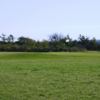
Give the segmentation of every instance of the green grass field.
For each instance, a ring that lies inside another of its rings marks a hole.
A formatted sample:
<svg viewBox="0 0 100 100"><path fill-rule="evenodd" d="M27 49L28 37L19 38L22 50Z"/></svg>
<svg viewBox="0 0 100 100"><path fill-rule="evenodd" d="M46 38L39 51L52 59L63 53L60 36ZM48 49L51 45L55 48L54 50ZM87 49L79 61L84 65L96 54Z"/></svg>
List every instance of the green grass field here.
<svg viewBox="0 0 100 100"><path fill-rule="evenodd" d="M61 52L63 53L15 53L11 53L3 52L5 53L0 53L0 100L100 100L100 52L94 52L74 53L67 53Z"/></svg>

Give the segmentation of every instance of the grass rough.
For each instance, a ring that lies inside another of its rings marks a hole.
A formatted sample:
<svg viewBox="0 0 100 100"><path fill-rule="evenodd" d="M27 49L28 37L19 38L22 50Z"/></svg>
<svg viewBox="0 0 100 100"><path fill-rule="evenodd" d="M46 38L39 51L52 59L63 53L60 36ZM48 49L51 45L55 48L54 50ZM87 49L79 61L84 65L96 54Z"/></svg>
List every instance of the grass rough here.
<svg viewBox="0 0 100 100"><path fill-rule="evenodd" d="M100 100L100 52L86 52L80 53L82 52L76 53L72 52L72 53L65 52L59 53L54 52L50 53L31 53L23 52L25 53L18 52L20 53L14 52L3 52L5 53L0 53L0 100Z"/></svg>

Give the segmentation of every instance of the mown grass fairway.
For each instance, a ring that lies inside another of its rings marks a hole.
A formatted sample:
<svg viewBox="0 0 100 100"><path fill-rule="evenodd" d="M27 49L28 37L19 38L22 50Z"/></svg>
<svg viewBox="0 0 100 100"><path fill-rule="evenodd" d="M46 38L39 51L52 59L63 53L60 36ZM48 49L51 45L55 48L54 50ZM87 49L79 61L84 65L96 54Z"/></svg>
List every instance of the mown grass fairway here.
<svg viewBox="0 0 100 100"><path fill-rule="evenodd" d="M89 52L85 53L0 53L0 100L100 100L100 53L98 52Z"/></svg>

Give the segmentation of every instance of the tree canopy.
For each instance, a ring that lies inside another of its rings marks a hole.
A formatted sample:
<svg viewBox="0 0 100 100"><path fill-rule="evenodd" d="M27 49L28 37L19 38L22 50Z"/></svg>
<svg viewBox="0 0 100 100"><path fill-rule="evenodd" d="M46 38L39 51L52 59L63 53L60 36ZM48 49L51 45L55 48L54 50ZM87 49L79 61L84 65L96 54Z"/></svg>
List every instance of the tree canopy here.
<svg viewBox="0 0 100 100"><path fill-rule="evenodd" d="M91 50L95 50L99 51L100 49L100 43L94 38L90 39L86 36L82 35L79 35L79 38L77 40L73 40L69 35L64 36L61 34L55 33L51 35L50 35L48 40L38 41L32 39L27 37L23 37L25 36L19 37L16 41L15 38L11 33L9 36L4 35L6 34L1 34L0 39L0 51L17 51L21 52L19 51L28 52L44 52L57 51L55 52L62 51L82 51Z"/></svg>

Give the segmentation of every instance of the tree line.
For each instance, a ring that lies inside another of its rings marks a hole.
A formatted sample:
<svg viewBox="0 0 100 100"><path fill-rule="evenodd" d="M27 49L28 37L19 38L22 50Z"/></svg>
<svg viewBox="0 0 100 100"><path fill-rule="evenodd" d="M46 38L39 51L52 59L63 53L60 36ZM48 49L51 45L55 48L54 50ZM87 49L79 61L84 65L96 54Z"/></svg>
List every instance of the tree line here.
<svg viewBox="0 0 100 100"><path fill-rule="evenodd" d="M80 34L77 40L73 40L69 35L65 36L62 35L57 33L53 33L55 34L50 35L48 40L45 40L39 41L26 37L20 36L22 37L19 37L16 41L13 35L12 34L8 36L4 35L6 34L1 34L0 39L0 51L9 51L24 52L52 52L67 51L71 52L72 51L87 51L85 50L94 51L100 51L100 42L98 42L95 38L89 39L87 36L81 35Z"/></svg>

